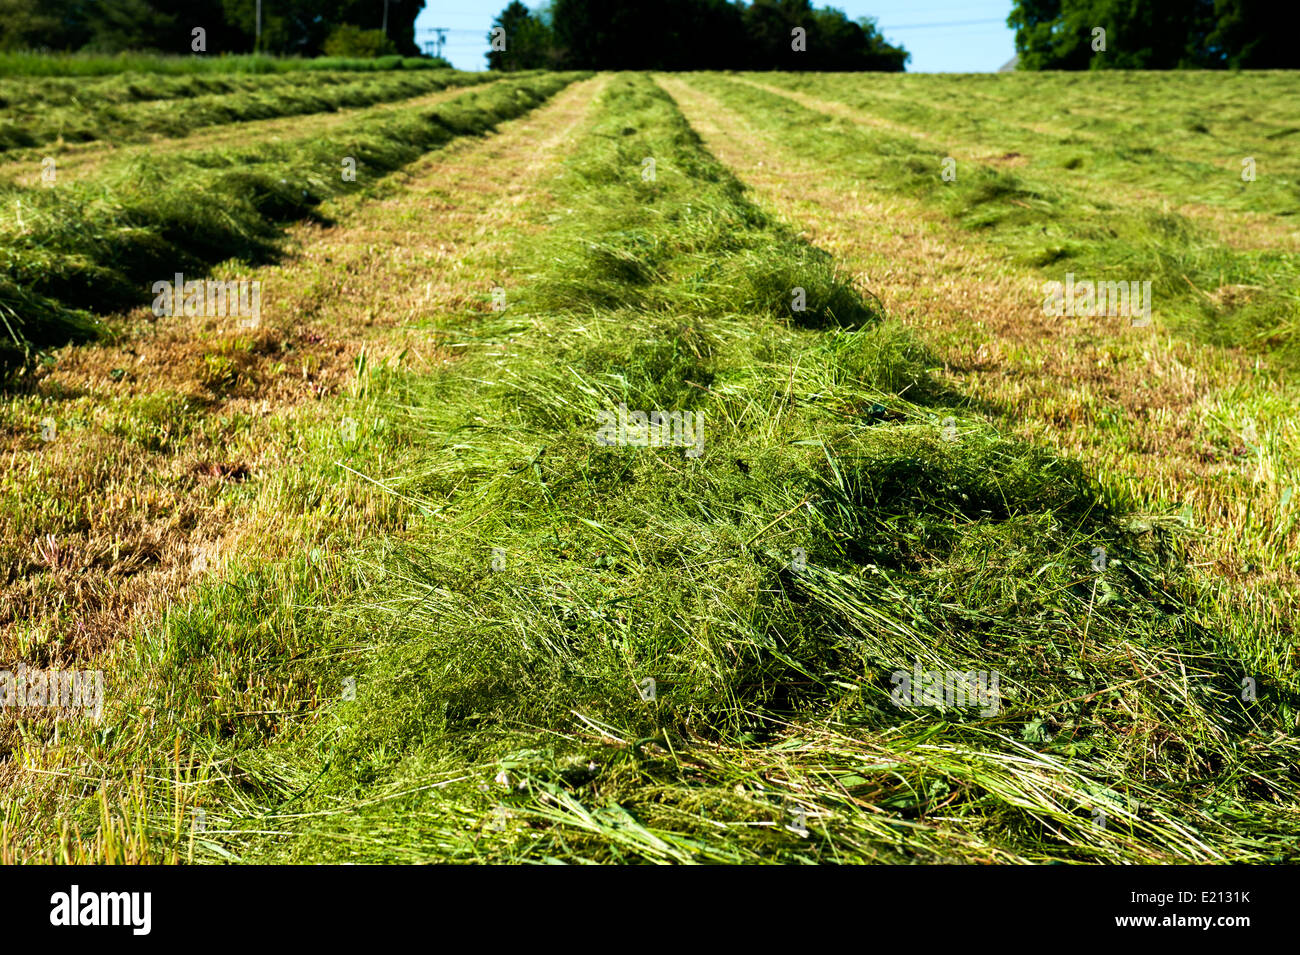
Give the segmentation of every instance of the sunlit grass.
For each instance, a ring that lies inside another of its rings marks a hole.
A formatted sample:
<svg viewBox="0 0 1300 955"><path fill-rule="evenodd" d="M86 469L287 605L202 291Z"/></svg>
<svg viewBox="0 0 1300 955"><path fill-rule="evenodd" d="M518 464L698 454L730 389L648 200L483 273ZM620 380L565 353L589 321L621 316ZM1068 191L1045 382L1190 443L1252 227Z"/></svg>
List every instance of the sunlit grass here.
<svg viewBox="0 0 1300 955"><path fill-rule="evenodd" d="M116 699L104 734L74 737L87 748L82 778L106 778L104 798L53 802L79 834L78 857L230 860L726 862L1257 861L1288 859L1295 829L1294 688L1283 674L1258 675L1258 699L1243 698L1241 657L1199 600L1177 525L1136 520L1128 497L1070 460L999 434L932 378L929 351L849 287L830 261L746 200L732 177L703 150L670 99L644 78L615 78L557 185L558 220L520 245L504 311L444 330L462 360L439 376L385 375L348 412L364 426L339 496L338 436L322 428L304 433L304 468L283 478L285 513L390 500L411 517L403 534L377 533L351 551L261 565L246 558L115 656ZM601 448L593 439L597 412L617 403L704 414L708 441L698 460L677 449ZM1000 674L997 710L894 706L891 673L916 669ZM789 310L788 281L806 288L810 315ZM641 178L644 157L656 158L655 181Z"/></svg>

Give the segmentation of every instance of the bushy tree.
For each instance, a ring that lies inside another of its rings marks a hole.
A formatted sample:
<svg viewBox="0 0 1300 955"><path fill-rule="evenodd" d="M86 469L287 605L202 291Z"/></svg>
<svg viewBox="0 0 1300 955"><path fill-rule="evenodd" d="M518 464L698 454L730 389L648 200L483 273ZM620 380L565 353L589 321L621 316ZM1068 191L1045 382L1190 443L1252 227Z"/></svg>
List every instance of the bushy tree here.
<svg viewBox="0 0 1300 955"><path fill-rule="evenodd" d="M192 53L192 30L203 28L207 53L251 52L256 28L256 0L0 0L0 49L46 48L57 50L85 49L103 52L142 50L175 53ZM262 12L262 49L269 53L313 55L322 53L326 39L341 25L352 25L359 31L379 31L384 19L384 0L264 0ZM414 22L426 0L387 0L387 49L407 56L420 54L414 39Z"/></svg>
<svg viewBox="0 0 1300 955"><path fill-rule="evenodd" d="M568 67L587 69L734 69L833 70L902 69L909 54L886 43L869 20L854 23L836 8L813 9L810 0L757 0L748 6L726 0L662 0L654 5L626 0L555 0L553 9L554 35L559 59ZM796 49L795 30L802 30Z"/></svg>
<svg viewBox="0 0 1300 955"><path fill-rule="evenodd" d="M1215 26L1206 38L1207 46L1221 55L1225 65L1231 68L1262 69L1300 69L1300 47L1297 43L1296 29L1298 17L1294 5L1279 19L1279 5L1273 0L1218 0L1215 5Z"/></svg>
<svg viewBox="0 0 1300 955"><path fill-rule="evenodd" d="M380 19L373 17L374 23L350 19L345 15L344 4L336 0L263 0L262 12L261 52L276 54L309 56L321 53L326 39L336 26L351 22L363 28L378 28ZM225 19L240 30L248 39L247 51L251 51L256 33L256 0L223 0Z"/></svg>
<svg viewBox="0 0 1300 955"><path fill-rule="evenodd" d="M115 52L125 50L165 50L165 38L174 32L174 20L170 15L157 9L147 0L112 0L91 7L88 19L91 30L88 48L97 52Z"/></svg>
<svg viewBox="0 0 1300 955"><path fill-rule="evenodd" d="M1007 22L1015 29L1020 69L1146 69L1264 67L1293 67L1298 65L1291 31L1279 28L1276 5L1262 0L1016 0ZM1098 29L1104 30L1104 50L1094 49L1094 33Z"/></svg>
<svg viewBox="0 0 1300 955"><path fill-rule="evenodd" d="M421 50L415 40L414 22L426 5L425 0L387 0L387 36L398 53L405 56L418 56ZM380 29L384 21L384 0L325 0L326 6L330 8L326 15L331 25L345 23L357 25L365 30Z"/></svg>
<svg viewBox="0 0 1300 955"><path fill-rule="evenodd" d="M755 70L880 71L902 71L911 56L903 48L890 45L877 30L874 20L867 18L854 22L840 9L829 7L814 9L810 0L754 0L743 12L745 45L748 52L746 68ZM804 30L804 51L795 51L791 36L796 28Z"/></svg>
<svg viewBox="0 0 1300 955"><path fill-rule="evenodd" d="M326 55L341 57L370 58L394 54L396 49L392 41L380 30L364 30L352 24L342 24L334 29L324 43L323 50Z"/></svg>
<svg viewBox="0 0 1300 955"><path fill-rule="evenodd" d="M555 67L560 57L556 48L555 38L550 26L541 16L533 14L520 0L513 0L493 22L493 30L502 29L505 46L504 50L492 48L493 32L489 32L489 50L487 57L489 69L508 71Z"/></svg>
<svg viewBox="0 0 1300 955"><path fill-rule="evenodd" d="M54 3L42 3L37 0L0 0L0 51L10 51L41 47L62 49L63 45L57 41L63 26L59 10L55 9L58 5Z"/></svg>

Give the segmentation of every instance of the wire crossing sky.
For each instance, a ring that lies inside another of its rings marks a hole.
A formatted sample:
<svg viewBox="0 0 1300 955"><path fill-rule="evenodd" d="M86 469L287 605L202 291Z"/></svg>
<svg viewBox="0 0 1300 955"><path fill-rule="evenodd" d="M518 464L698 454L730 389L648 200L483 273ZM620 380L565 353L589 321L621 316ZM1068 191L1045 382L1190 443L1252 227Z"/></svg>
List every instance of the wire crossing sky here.
<svg viewBox="0 0 1300 955"><path fill-rule="evenodd" d="M986 72L995 71L1014 56L1014 33L1005 23L1011 7L1011 0L827 0L814 0L814 6L833 6L843 10L852 20L867 16L875 18L886 40L902 44L912 55L908 72ZM416 41L421 44L434 39L432 27L447 27L442 54L461 70L486 69L487 35L493 20L507 4L509 0L429 0L416 21ZM528 3L531 9L540 4Z"/></svg>

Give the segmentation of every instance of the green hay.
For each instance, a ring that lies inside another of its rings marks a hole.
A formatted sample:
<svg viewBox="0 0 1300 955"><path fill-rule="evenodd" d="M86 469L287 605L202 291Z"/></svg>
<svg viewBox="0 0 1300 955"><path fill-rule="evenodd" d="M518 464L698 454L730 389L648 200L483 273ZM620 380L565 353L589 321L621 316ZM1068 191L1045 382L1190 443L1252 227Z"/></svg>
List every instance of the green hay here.
<svg viewBox="0 0 1300 955"><path fill-rule="evenodd" d="M151 283L180 271L196 277L223 260L266 261L276 254L280 224L310 216L324 199L358 190L458 136L481 134L532 109L573 81L577 74L555 74L504 81L435 106L363 115L330 135L240 148L135 158L112 166L92 182L80 182L55 189L0 186L0 235L5 235L5 253L0 278L28 297L11 297L20 319L9 334L12 355L77 339L69 330L85 328L81 311L89 307L106 312L148 302ZM344 180L340 173L342 157L356 159L356 182Z"/></svg>
<svg viewBox="0 0 1300 955"><path fill-rule="evenodd" d="M14 83L0 84L0 95L8 102L9 117L0 127L0 149L15 149L64 142L110 141L116 145L147 141L154 137L180 137L202 128L224 124L358 108L407 99L454 87L477 85L495 80L496 76L443 70L407 73L354 74L295 73L236 82L223 77L218 83L207 77L186 77L147 91L118 78L96 84L65 80L16 88ZM219 91L207 95L198 91L215 86Z"/></svg>
<svg viewBox="0 0 1300 955"><path fill-rule="evenodd" d="M954 78L913 77L888 85L876 77L817 77L766 73L752 79L843 103L938 136L947 133L1002 149L1018 144L1035 161L1012 172L981 163L962 162L955 181L945 182L939 174L948 151L940 144L831 117L739 80L701 73L691 81L761 128L777 131L790 149L882 189L923 199L1005 251L1013 260L1042 270L1043 281L1063 281L1067 271L1094 281L1151 281L1157 319L1175 331L1220 346L1249 348L1293 368L1300 362L1300 256L1286 250L1235 250L1163 203L1121 205L1107 199L1107 182L1124 181L1162 192L1175 202L1196 201L1287 216L1300 212L1294 157L1258 147L1258 124L1225 125L1218 153L1234 157L1256 155L1271 171L1248 185L1239 179L1240 168L1227 170L1179 152L1191 149L1163 118L1156 88L1146 92L1130 112L1106 99L1108 110L1125 118L1110 121L1089 142L1086 182L1056 157L1072 157L1078 148L1021 125L1021 103L1040 117L1058 78L1013 77L1008 81L974 80L958 89ZM1269 74L1247 81L1235 78L1239 96L1281 95L1295 83L1283 74ZM1191 76L1151 79L1152 86L1177 85L1180 100L1205 95L1205 84L1223 81ZM1093 108L1115 92L1113 78L1087 76L1078 97ZM1130 146L1133 119L1156 129L1152 146L1138 156ZM1210 294L1223 287L1244 287L1249 293L1216 302ZM1003 120L1014 99L1017 122ZM971 97L989 112L972 109ZM1025 82L1036 83L1029 96Z"/></svg>
<svg viewBox="0 0 1300 955"><path fill-rule="evenodd" d="M1261 674L1257 701L1239 692L1255 648L1233 645L1230 623L1205 613L1175 525L1135 519L1124 497L1071 462L996 433L929 378L934 359L864 299L853 327L808 328L782 309L789 296L775 283L727 284L749 268L780 276L793 253L801 280L838 303L849 293L830 263L748 202L737 184L703 149L669 98L645 77L614 77L556 188L561 214L550 230L522 239L504 309L444 329L465 356L443 375L390 377L346 412L369 424L343 460L382 485L411 518L402 535L376 538L346 558L313 552L288 566L235 568L122 654L107 736L89 740L82 776L116 799L142 762L151 841L210 861L849 862L1296 862L1296 689L1292 672ZM599 447L595 415L618 402L705 414L705 454L691 459L679 448ZM1001 709L894 706L890 673L914 668L1001 673ZM347 505L369 482L339 482L337 437L304 435L304 467L285 477L280 499L306 509ZM207 829L192 836L168 779L178 738L192 803L205 807ZM84 834L98 826L99 804L69 797L62 810ZM244 704L263 687L299 688L289 708ZM356 699L308 704L328 700L355 678ZM645 156L657 159L655 183L640 178Z"/></svg>

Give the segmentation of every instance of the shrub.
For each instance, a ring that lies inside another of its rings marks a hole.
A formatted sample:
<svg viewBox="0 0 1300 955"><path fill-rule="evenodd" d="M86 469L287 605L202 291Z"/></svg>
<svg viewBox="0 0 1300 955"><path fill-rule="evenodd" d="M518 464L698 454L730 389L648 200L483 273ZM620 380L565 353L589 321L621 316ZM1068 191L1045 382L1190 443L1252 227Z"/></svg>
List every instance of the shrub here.
<svg viewBox="0 0 1300 955"><path fill-rule="evenodd" d="M326 40L323 47L325 53L330 56L372 58L396 54L396 47L388 37L380 30L363 30L355 25L344 24L335 28Z"/></svg>

